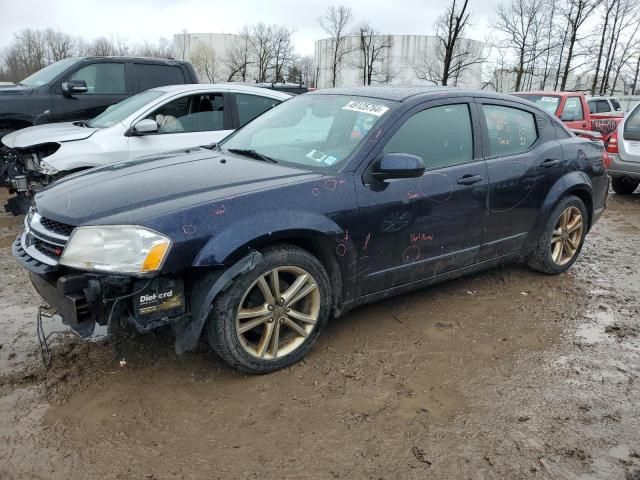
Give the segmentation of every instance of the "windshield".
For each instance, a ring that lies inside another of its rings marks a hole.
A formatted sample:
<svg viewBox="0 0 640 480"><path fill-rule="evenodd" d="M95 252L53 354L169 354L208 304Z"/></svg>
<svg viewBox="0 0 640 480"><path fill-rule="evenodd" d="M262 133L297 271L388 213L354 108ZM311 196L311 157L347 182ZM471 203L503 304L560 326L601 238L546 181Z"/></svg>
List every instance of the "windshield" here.
<svg viewBox="0 0 640 480"><path fill-rule="evenodd" d="M252 152L254 157L260 155L276 161L313 169L325 170L342 166L368 133L398 102L370 98L340 95L324 95L312 94L293 98L268 111L251 122L221 143L220 147L225 150Z"/></svg>
<svg viewBox="0 0 640 480"><path fill-rule="evenodd" d="M560 101L560 97L558 96L547 95L525 94L515 94L520 98L526 99L535 103L541 108L550 114L555 115L558 106Z"/></svg>
<svg viewBox="0 0 640 480"><path fill-rule="evenodd" d="M20 84L31 87L38 87L48 83L55 78L73 64L79 61L77 58L67 58L54 63L38 71L21 81Z"/></svg>
<svg viewBox="0 0 640 480"><path fill-rule="evenodd" d="M138 94L109 107L101 114L86 123L87 126L93 128L108 128L122 121L130 115L150 102L165 94L164 92L153 90L148 90Z"/></svg>

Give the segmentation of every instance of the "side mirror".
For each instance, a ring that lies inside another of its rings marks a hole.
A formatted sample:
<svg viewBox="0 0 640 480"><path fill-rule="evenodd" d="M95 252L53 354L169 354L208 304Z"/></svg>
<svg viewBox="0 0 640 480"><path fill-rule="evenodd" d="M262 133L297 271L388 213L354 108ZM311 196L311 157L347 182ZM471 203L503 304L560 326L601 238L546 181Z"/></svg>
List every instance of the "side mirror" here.
<svg viewBox="0 0 640 480"><path fill-rule="evenodd" d="M159 128L158 124L155 120L149 119L144 119L136 123L132 128L132 133L135 135L142 135L152 133L156 133Z"/></svg>
<svg viewBox="0 0 640 480"><path fill-rule="evenodd" d="M62 90L64 94L69 95L87 93L88 89L86 81L82 80L70 80L62 84Z"/></svg>
<svg viewBox="0 0 640 480"><path fill-rule="evenodd" d="M384 155L376 169L372 173L373 178L382 181L391 179L412 178L420 177L424 174L425 166L421 157L414 155L402 153L389 153Z"/></svg>

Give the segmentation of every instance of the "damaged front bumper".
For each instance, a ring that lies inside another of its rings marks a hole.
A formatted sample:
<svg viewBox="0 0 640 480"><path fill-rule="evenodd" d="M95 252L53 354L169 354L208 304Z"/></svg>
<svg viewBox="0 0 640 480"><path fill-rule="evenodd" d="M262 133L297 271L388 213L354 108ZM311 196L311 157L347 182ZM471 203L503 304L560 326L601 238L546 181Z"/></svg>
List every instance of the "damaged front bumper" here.
<svg viewBox="0 0 640 480"><path fill-rule="evenodd" d="M183 280L179 278L159 277L144 279L106 275L96 275L79 272L68 272L59 276L42 275L29 271L31 281L37 291L46 302L55 309L62 319L63 324L67 325L83 338L93 334L96 324L110 327L125 322L135 327L138 331L143 333L160 326L173 324L185 318L186 306Z"/></svg>

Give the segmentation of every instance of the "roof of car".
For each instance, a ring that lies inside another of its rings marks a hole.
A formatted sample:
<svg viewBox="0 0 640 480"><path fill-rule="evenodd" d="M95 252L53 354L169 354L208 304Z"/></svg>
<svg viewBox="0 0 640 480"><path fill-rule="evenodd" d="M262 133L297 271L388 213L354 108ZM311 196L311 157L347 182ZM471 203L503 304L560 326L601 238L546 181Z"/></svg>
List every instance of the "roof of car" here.
<svg viewBox="0 0 640 480"><path fill-rule="evenodd" d="M485 98L516 100L518 99L510 95L480 90L468 90L455 87L447 87L422 85L424 86L371 86L343 87L318 90L304 94L306 95L327 94L360 96L402 102L410 99L423 98L436 98L444 96L477 96Z"/></svg>
<svg viewBox="0 0 640 480"><path fill-rule="evenodd" d="M248 93L285 100L286 99L291 98L291 95L286 93L253 86L234 84L220 83L222 84L189 84L171 85L158 87L154 87L153 90L160 91L167 93L183 93L213 90L224 92L233 92Z"/></svg>

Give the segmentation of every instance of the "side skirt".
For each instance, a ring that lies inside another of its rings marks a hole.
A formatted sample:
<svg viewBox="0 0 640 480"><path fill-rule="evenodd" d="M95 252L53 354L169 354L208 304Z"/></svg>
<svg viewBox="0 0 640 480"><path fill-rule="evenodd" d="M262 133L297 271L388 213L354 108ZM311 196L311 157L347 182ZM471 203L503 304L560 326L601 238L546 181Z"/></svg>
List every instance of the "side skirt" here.
<svg viewBox="0 0 640 480"><path fill-rule="evenodd" d="M467 275L496 267L519 259L523 256L521 251L517 251L488 260L480 262L464 267L440 274L424 279L363 296L347 304L343 304L340 310L340 316L352 309L362 305L379 301L394 296L406 293Z"/></svg>

